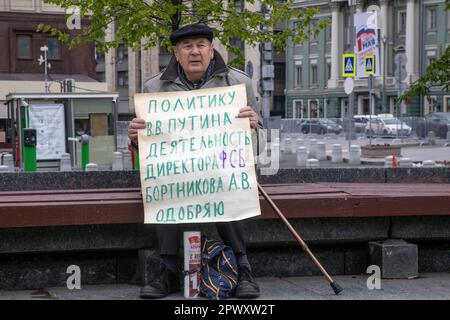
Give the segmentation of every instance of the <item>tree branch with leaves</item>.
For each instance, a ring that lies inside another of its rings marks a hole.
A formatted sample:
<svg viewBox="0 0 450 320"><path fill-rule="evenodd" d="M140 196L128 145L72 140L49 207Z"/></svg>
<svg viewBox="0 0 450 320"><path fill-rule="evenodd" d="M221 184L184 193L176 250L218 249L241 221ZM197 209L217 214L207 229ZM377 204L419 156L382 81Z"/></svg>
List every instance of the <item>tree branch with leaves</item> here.
<svg viewBox="0 0 450 320"><path fill-rule="evenodd" d="M316 34L329 25L330 21L322 18L318 23L312 24L314 16L319 12L319 8L297 8L293 6L293 0L288 0L281 2L277 0L245 0L252 5L257 1L261 4L261 8L270 8L270 12L267 16L264 12L249 10L240 6L241 1L231 0L158 0L149 1L137 0L44 0L44 2L57 5L63 8L78 7L81 18L88 19L88 23L75 33L42 24L38 26L38 31L48 33L67 43L71 47L93 41L98 51L107 51L111 48L117 48L119 44L123 44L136 50L140 48L149 48L161 44L171 50L169 36L182 25L193 23L200 23L209 25L212 29L215 37L230 51L236 54L235 64L242 65L244 61L243 54L239 48L233 46L231 39L239 39L247 44L254 45L271 41L276 51L284 51L289 37L294 45L308 40L310 34ZM106 33L111 22L115 25L115 35L111 40L105 41ZM286 26L281 32L274 32L279 24ZM286 22L292 19L299 22L289 26Z"/></svg>

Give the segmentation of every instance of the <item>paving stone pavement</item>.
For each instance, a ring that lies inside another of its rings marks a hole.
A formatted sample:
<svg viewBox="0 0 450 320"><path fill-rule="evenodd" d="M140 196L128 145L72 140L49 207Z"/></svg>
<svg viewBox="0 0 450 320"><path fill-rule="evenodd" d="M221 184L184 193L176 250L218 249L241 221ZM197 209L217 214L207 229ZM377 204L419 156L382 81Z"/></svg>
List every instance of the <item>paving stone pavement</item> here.
<svg viewBox="0 0 450 320"><path fill-rule="evenodd" d="M450 269L448 273L429 273L421 274L417 279L381 279L381 288L370 290L367 285L369 275L341 276L333 277L345 290L336 296L324 278L320 276L302 277L290 277L282 278L270 277L256 278L261 290L261 297L257 300L450 300ZM70 290L64 287L48 288L37 290L0 291L0 300L135 300L139 299L139 286L124 284L107 285L95 285L83 286L78 290ZM164 300L185 300L181 292L164 298Z"/></svg>

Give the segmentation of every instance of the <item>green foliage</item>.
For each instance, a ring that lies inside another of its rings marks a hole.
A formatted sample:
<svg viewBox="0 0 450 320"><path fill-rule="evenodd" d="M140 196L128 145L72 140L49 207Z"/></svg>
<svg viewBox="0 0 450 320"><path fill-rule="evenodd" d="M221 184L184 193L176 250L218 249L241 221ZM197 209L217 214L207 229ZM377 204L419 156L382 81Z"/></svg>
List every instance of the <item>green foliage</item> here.
<svg viewBox="0 0 450 320"><path fill-rule="evenodd" d="M445 52L442 56L427 67L425 73L418 80L414 82L409 90L402 96L400 98L401 101L405 101L414 96L417 96L421 94L428 95L431 87L436 86L442 87L442 91L449 91L450 87L450 46L448 46Z"/></svg>
<svg viewBox="0 0 450 320"><path fill-rule="evenodd" d="M213 30L215 37L231 51L236 55L235 65L243 65L243 55L240 49L232 46L230 39L236 38L251 45L272 41L276 51L284 51L288 38L295 44L306 41L310 35L306 32L317 33L329 24L329 20L323 20L309 28L314 15L320 11L315 8L296 8L292 6L293 0L280 1L276 0L261 0L261 7L271 7L271 14L267 17L259 11L243 8L238 0L155 0L151 1L135 0L44 0L44 2L54 4L64 8L78 7L82 18L87 19L89 23L84 23L82 29L75 32L55 28L48 25L39 25L38 31L49 33L68 43L70 47L92 41L99 51L106 51L122 43L134 49L154 47L161 40L161 44L171 50L171 45L169 39L170 34L181 26L190 23L201 23L209 25ZM106 31L111 22L115 22L115 40L105 41ZM292 19L300 21L292 27L288 27L286 22ZM282 32L274 32L275 28L280 25L286 26ZM256 4L257 0L246 0L250 4Z"/></svg>
<svg viewBox="0 0 450 320"><path fill-rule="evenodd" d="M450 91L450 46L447 47L444 53L440 58L436 60L427 67L424 74L417 80L412 84L411 88L400 97L399 96L399 101L407 101L411 98L415 96L424 95L429 95L430 89L432 87L442 87L442 91ZM445 0L445 9L448 10L450 9L450 0Z"/></svg>

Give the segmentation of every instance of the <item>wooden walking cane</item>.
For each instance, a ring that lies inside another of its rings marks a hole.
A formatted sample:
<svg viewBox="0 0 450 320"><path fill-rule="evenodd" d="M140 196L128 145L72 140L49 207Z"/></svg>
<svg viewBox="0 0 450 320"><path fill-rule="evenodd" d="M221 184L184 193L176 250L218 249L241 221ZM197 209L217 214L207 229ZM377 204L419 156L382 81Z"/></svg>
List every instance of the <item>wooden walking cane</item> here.
<svg viewBox="0 0 450 320"><path fill-rule="evenodd" d="M336 295L340 293L343 290L341 286L336 283L327 272L316 258L305 243L279 209L268 195L263 189L258 182L258 188L261 193L265 199L271 206L287 226L302 248L309 256L327 279L330 284Z"/></svg>

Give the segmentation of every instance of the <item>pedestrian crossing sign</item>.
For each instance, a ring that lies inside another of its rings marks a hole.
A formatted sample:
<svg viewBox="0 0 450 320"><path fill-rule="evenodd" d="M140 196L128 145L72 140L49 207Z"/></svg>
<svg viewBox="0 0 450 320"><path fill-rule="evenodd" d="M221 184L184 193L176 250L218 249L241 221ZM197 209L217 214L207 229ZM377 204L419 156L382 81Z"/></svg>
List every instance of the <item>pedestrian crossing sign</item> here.
<svg viewBox="0 0 450 320"><path fill-rule="evenodd" d="M372 75L375 74L375 58L372 54L371 56L364 56L364 74Z"/></svg>
<svg viewBox="0 0 450 320"><path fill-rule="evenodd" d="M343 54L342 57L342 76L345 77L355 77L356 75L356 54Z"/></svg>

